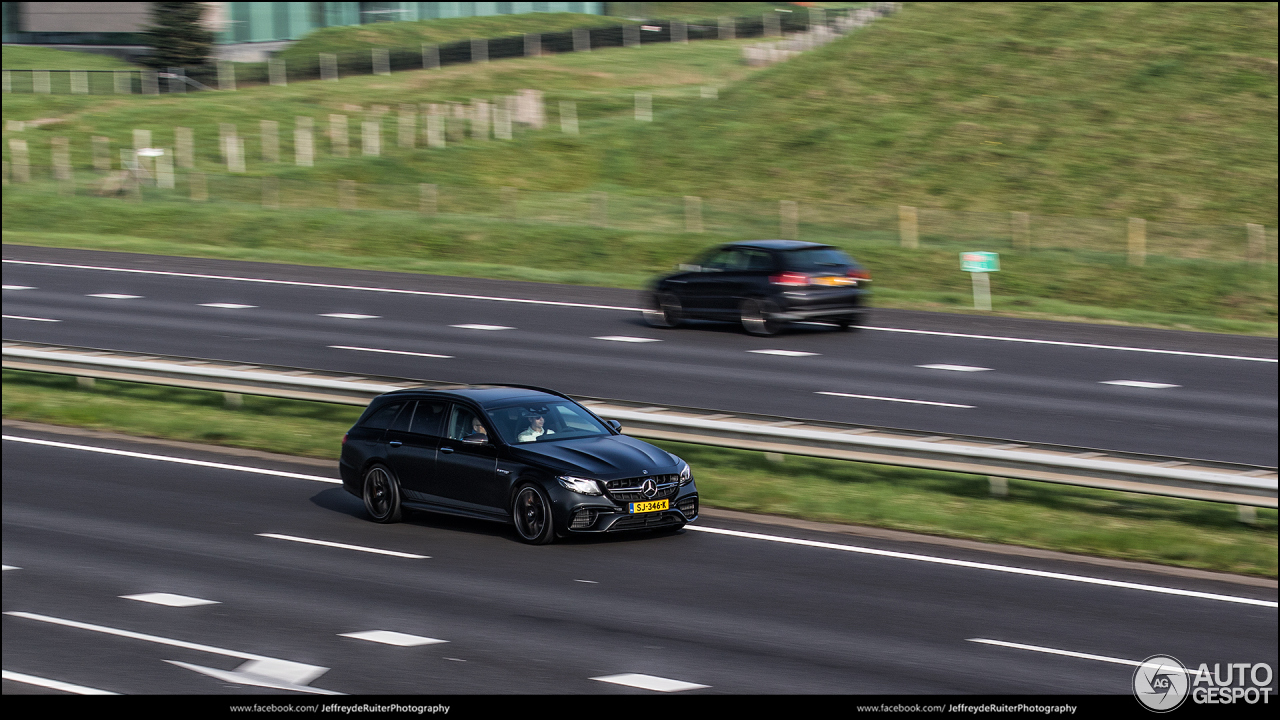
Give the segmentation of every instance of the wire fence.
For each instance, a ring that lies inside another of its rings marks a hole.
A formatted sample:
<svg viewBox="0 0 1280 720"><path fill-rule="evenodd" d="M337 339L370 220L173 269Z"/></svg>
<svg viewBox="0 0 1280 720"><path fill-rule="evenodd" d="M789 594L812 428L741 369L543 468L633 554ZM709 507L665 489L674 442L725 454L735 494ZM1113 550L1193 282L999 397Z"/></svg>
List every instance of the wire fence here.
<svg viewBox="0 0 1280 720"><path fill-rule="evenodd" d="M1066 251L1126 256L1134 263L1134 219L1035 215L1017 212L972 212L922 207L858 205L799 200L656 196L614 192L554 192L485 187L358 183L349 180L319 181L175 171L159 158L138 158L135 168L116 171L75 171L60 167L32 166L19 178L6 162L4 184L24 192L101 197L139 202L221 204L239 211L279 212L326 209L355 213L416 213L427 223L433 219L608 228L637 233L723 236L728 239L788 238L853 246L873 245L1013 252ZM1142 253L1167 257L1276 264L1277 260L1277 228L1254 224L1222 225L1142 221Z"/></svg>
<svg viewBox="0 0 1280 720"><path fill-rule="evenodd" d="M510 58L588 51L594 49L713 39L780 37L788 34L811 33L816 27L839 34L900 9L900 3L876 2L865 8L810 9L806 12L769 12L761 15L690 22L667 20L648 20L633 24L580 28L558 32L469 39L446 43L424 43L417 47L373 48L359 51L306 54L286 52L264 63L220 63L164 70L73 70L3 69L2 85L4 93L91 94L161 94L213 89L234 90L242 86L269 84L286 86L290 81L337 80L345 76L380 74Z"/></svg>

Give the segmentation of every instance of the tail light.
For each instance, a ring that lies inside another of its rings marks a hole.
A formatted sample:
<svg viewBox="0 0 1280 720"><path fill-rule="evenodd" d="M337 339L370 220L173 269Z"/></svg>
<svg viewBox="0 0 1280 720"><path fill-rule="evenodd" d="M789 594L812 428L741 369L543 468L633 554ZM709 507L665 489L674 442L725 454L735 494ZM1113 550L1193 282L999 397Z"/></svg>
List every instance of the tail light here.
<svg viewBox="0 0 1280 720"><path fill-rule="evenodd" d="M342 438L342 443L344 446L347 441L348 437L348 433L344 433L343 437Z"/></svg>
<svg viewBox="0 0 1280 720"><path fill-rule="evenodd" d="M856 268L848 271L846 276L863 280L870 280L871 278L869 271L860 268Z"/></svg>
<svg viewBox="0 0 1280 720"><path fill-rule="evenodd" d="M788 286L808 286L810 283L810 278L806 275L800 273L790 272L786 272L770 277L770 283L775 285Z"/></svg>

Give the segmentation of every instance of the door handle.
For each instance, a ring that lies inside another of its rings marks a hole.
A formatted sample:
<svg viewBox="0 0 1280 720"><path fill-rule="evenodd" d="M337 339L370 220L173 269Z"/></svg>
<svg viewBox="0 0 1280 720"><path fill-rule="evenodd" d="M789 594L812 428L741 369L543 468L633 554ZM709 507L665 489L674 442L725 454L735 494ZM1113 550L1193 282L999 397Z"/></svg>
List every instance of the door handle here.
<svg viewBox="0 0 1280 720"><path fill-rule="evenodd" d="M447 447L441 447L440 450L441 453L452 453L456 450L454 448L445 446Z"/></svg>
<svg viewBox="0 0 1280 720"><path fill-rule="evenodd" d="M400 441L389 441L388 444L392 447L398 447L402 446L403 443Z"/></svg>

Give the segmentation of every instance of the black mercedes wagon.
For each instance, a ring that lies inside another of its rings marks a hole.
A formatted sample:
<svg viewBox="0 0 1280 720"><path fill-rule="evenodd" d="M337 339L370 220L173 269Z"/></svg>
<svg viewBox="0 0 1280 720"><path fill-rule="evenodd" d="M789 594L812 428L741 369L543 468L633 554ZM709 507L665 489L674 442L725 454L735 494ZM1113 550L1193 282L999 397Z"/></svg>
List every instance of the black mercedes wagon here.
<svg viewBox="0 0 1280 720"><path fill-rule="evenodd" d="M709 251L693 263L681 265L678 272L658 279L643 299L645 319L654 327L674 327L691 318L738 321L751 334L773 335L794 321L826 321L846 330L856 328L866 315L871 273L838 248L827 245L789 240L759 240L722 245Z"/></svg>
<svg viewBox="0 0 1280 720"><path fill-rule="evenodd" d="M698 495L688 463L664 450L622 434L617 421L605 421L569 397L543 388L505 385L476 385L447 389L405 389L378 396L344 437L339 468L345 489L362 499L371 518L381 523L398 522L404 509L419 509L513 524L521 540L540 545L566 535L650 529L676 530L698 517Z"/></svg>

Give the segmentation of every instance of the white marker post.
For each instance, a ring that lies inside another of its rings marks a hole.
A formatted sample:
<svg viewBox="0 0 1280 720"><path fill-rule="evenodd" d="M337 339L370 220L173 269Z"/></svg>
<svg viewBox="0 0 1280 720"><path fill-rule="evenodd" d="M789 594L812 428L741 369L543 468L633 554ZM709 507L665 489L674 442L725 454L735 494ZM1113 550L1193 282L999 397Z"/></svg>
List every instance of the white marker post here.
<svg viewBox="0 0 1280 720"><path fill-rule="evenodd" d="M989 273L1000 271L998 254L991 252L965 252L960 254L962 271L971 273L973 283L974 307L979 310L988 311L992 309L991 302Z"/></svg>

